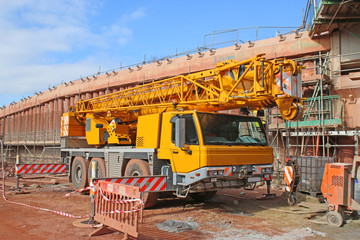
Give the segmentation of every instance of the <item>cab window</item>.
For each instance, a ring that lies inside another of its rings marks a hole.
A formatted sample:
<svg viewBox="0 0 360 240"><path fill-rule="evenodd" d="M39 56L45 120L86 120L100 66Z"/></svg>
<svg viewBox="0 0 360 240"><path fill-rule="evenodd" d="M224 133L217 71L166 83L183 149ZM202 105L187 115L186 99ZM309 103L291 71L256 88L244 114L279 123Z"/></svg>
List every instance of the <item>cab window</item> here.
<svg viewBox="0 0 360 240"><path fill-rule="evenodd" d="M185 144L192 145L197 145L199 144L198 137L195 125L194 120L192 115L182 115L183 118L185 118ZM172 123L172 142L175 143L175 123Z"/></svg>

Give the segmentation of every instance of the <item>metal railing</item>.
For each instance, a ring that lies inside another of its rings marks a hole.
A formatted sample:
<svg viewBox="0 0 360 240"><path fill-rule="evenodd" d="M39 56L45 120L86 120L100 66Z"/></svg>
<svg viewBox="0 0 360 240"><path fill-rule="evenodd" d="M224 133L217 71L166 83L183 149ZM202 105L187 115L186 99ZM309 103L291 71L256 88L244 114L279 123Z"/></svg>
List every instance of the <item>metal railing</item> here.
<svg viewBox="0 0 360 240"><path fill-rule="evenodd" d="M236 44L235 43L242 44L251 41L255 41L268 38L274 37L282 34L284 35L289 34L301 29L301 27L286 27L264 26L259 26L255 27L249 27L230 29L220 30L216 30L209 34L205 34L203 40L203 49L211 49L219 47L223 47Z"/></svg>
<svg viewBox="0 0 360 240"><path fill-rule="evenodd" d="M27 143L31 144L32 143L45 142L49 143L54 142L55 144L59 144L60 142L60 130L50 130L48 131L29 132L9 133L5 134L3 137L3 141L8 144L9 143L15 143L13 144L20 143Z"/></svg>

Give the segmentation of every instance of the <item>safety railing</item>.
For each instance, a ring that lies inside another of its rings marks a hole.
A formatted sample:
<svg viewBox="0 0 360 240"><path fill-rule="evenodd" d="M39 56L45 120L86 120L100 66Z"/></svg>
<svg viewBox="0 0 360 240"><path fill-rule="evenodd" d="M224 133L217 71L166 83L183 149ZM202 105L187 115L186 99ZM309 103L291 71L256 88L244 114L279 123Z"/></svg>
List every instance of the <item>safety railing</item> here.
<svg viewBox="0 0 360 240"><path fill-rule="evenodd" d="M47 131L27 132L12 133L8 133L4 134L3 139L4 143L23 143L44 142L51 142L60 143L60 130L51 130Z"/></svg>

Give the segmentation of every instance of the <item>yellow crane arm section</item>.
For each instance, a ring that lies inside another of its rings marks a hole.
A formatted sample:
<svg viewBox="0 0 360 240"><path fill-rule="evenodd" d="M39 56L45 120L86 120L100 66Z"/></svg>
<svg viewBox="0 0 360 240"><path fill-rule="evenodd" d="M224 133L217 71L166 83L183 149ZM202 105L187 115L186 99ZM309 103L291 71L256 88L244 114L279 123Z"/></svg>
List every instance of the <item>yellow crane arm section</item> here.
<svg viewBox="0 0 360 240"><path fill-rule="evenodd" d="M300 66L294 61L283 58L271 60L265 60L264 54L260 54L248 60L240 61L230 60L217 64L215 68L199 72L186 75L181 75L94 98L77 102L74 109L77 119L84 122L86 114L95 114L103 117L107 119L120 118L122 122L137 121L137 116L175 110L174 108L183 108L184 110L215 111L247 107L255 109L261 109L278 106L282 117L287 120L291 120L298 119L302 114L302 98L285 94L283 83L283 75L286 74L296 78L301 72L302 66Z"/></svg>

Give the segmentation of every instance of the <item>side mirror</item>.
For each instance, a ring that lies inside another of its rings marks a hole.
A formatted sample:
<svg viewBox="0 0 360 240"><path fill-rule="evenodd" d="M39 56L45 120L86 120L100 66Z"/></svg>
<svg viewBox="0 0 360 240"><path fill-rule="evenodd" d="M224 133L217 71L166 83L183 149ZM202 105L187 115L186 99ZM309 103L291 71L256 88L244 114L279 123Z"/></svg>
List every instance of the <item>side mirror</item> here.
<svg viewBox="0 0 360 240"><path fill-rule="evenodd" d="M179 148L183 148L185 144L185 119L183 118L176 118L175 121L175 146Z"/></svg>
<svg viewBox="0 0 360 240"><path fill-rule="evenodd" d="M99 123L94 126L97 128L103 128L103 124L102 124Z"/></svg>

